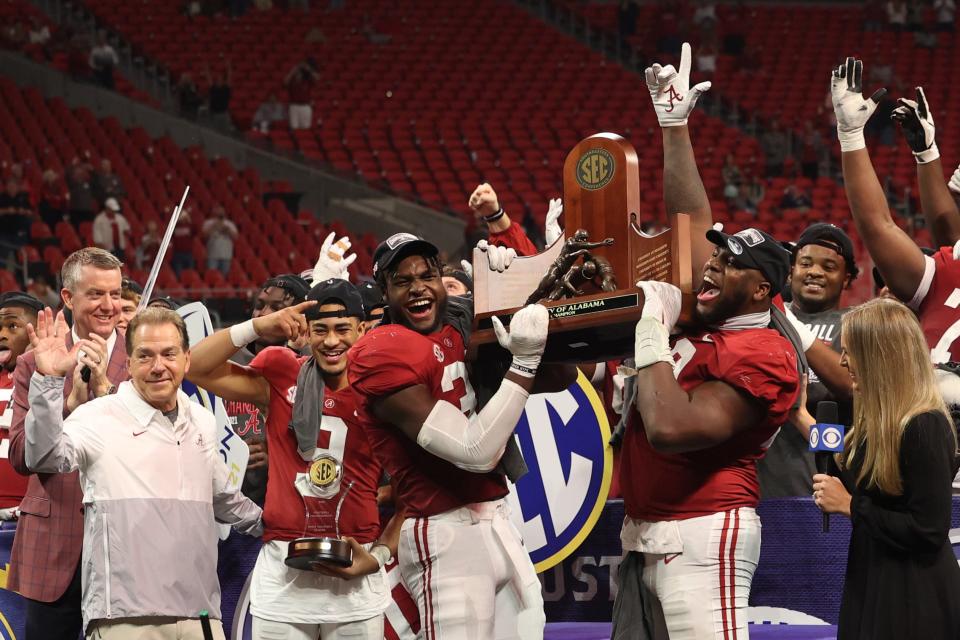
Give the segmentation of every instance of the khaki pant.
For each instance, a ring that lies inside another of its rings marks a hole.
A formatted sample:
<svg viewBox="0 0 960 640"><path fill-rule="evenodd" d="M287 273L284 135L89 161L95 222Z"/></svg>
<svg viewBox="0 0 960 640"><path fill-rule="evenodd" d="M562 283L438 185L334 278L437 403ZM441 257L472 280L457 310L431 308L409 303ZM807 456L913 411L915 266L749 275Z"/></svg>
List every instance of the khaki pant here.
<svg viewBox="0 0 960 640"><path fill-rule="evenodd" d="M202 629L199 619L181 619L165 617L143 617L112 620L103 620L95 621L90 624L86 634L86 640L204 640ZM226 640L221 621L211 619L210 623L213 639L218 640Z"/></svg>

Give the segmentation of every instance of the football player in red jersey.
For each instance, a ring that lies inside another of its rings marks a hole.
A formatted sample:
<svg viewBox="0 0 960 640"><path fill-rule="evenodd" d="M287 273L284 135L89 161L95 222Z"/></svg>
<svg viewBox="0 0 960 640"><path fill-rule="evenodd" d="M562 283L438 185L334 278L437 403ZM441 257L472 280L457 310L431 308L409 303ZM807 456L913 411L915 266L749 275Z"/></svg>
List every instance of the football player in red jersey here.
<svg viewBox="0 0 960 640"><path fill-rule="evenodd" d="M356 398L346 382L347 351L361 335L364 310L358 289L344 279L329 279L315 285L302 303L221 331L205 339L192 350L191 381L223 397L257 403L269 407L266 432L270 458L264 517L264 544L253 571L250 595L254 637L284 640L325 640L335 638L383 639L383 612L391 598L382 567L396 551L399 516L380 534L376 494L382 468L374 459L365 434L355 417ZM336 530L318 530L305 512L316 513L337 505L320 495L309 479L310 461L330 455L342 465L338 530L351 544L354 560L350 568L319 567L320 572L301 571L284 565L289 541L306 536L337 536ZM301 357L286 347L266 347L245 367L228 360L238 348L256 338L284 342L309 330L311 357ZM322 410L315 452L303 452L292 429L298 413L307 419Z"/></svg>
<svg viewBox="0 0 960 640"><path fill-rule="evenodd" d="M21 475L14 470L8 459L9 435L13 411L12 403L13 385L13 374L18 357L24 353L30 344L26 328L28 324L36 325L38 313L43 310L44 305L40 300L29 294L17 291L0 294L0 521L16 520L19 505L27 489L28 477Z"/></svg>
<svg viewBox="0 0 960 640"><path fill-rule="evenodd" d="M409 516L402 525L398 559L405 584L419 606L423 638L541 638L545 621L539 581L518 532L510 523L504 499L509 489L497 463L507 466L519 455L512 434L531 391L546 340L548 316L545 306L531 305L520 310L512 317L509 334L496 319L493 324L499 341L514 357L497 391L479 412L465 361L466 332L472 321L472 310L458 317L462 299L448 299L442 280L437 247L415 236L401 232L381 243L374 254L374 272L387 298L389 320L365 335L350 351L349 383L360 396L360 415L375 453L394 482L397 496Z"/></svg>
<svg viewBox="0 0 960 640"><path fill-rule="evenodd" d="M800 388L794 345L770 326L772 300L785 284L791 256L773 237L753 228L731 235L710 229L704 238L716 246L704 264L692 325L670 339L680 312L681 291L669 283L638 282L644 294L643 316L637 325L633 370L622 368L635 392L622 445L620 477L626 515L620 537L624 551L613 615L613 639L715 639L746 638L748 595L760 551L760 524L754 508L760 500L756 463L786 419ZM709 201L697 171L686 121L698 97L710 84L689 85L691 47L684 43L680 67L654 65L646 70L646 79L664 136L664 193L668 213L689 212L710 217Z"/></svg>
<svg viewBox="0 0 960 640"><path fill-rule="evenodd" d="M917 313L934 362L960 361L960 266L953 246L943 246L931 256L925 256L919 247L892 219L886 196L873 168L863 135L864 126L875 110L883 88L865 100L862 93L863 62L851 57L831 74L831 89L841 148L845 189L857 229L891 293L906 303ZM919 89L918 101L901 105L902 126L913 128L911 146L918 164L935 166L939 174L939 153L934 142L934 125L922 93ZM952 200L940 172L939 179L926 169L918 169L925 213L934 219L935 236L942 240L956 235L947 228L956 223L949 216L937 220L934 203Z"/></svg>

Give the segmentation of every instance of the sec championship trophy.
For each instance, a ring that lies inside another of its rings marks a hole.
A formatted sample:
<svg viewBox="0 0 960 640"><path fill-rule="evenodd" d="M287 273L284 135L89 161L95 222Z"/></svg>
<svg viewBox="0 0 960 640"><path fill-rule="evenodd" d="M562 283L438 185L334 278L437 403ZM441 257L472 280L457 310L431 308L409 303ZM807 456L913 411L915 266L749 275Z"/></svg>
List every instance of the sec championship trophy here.
<svg viewBox="0 0 960 640"><path fill-rule="evenodd" d="M584 139L570 153L565 161L563 204L565 235L539 255L516 258L508 270L501 274L479 266L474 269L475 321L469 349L473 358L482 360L489 350L498 348L490 317L495 315L504 321L526 303L541 302L550 310L550 333L543 359L554 362L595 362L624 357L633 351L635 325L641 315L643 294L634 284L642 279L672 282L682 290L684 303L681 321L688 317L693 304L690 217L684 213L673 216L668 230L650 237L639 227L640 191L638 160L632 144L616 134L600 133ZM481 251L474 249L473 263L480 266L486 259Z"/></svg>
<svg viewBox="0 0 960 640"><path fill-rule="evenodd" d="M305 507L305 527L304 536L288 543L288 553L284 564L302 570L315 570L317 563L323 563L346 567L352 565L352 552L349 544L339 537L339 518L342 504L353 485L353 481L343 483L343 462L330 454L320 454L313 460L306 474L298 474L295 481Z"/></svg>

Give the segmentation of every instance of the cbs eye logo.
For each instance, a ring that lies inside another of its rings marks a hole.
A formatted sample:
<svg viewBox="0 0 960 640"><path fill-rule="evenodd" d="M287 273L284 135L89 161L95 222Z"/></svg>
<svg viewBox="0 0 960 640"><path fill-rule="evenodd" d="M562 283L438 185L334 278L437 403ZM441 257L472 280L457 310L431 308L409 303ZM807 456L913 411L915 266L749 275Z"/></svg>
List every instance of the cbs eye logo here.
<svg viewBox="0 0 960 640"><path fill-rule="evenodd" d="M828 427L823 429L822 436L824 446L828 447L831 449L835 449L842 443L842 437L839 430L835 427Z"/></svg>

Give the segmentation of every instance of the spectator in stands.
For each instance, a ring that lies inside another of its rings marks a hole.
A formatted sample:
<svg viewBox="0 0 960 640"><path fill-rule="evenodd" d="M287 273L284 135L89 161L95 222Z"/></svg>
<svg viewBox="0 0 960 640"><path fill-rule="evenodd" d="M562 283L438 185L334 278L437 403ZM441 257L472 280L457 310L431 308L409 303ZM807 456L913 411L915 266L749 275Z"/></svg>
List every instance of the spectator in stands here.
<svg viewBox="0 0 960 640"><path fill-rule="evenodd" d="M93 239L96 246L109 252L118 258L121 262L125 261L126 249L129 243L130 225L122 213L122 209L117 199L112 197L106 199L102 210L93 223Z"/></svg>
<svg viewBox="0 0 960 640"><path fill-rule="evenodd" d="M38 211L43 221L53 229L57 222L63 221L68 212L69 198L69 193L59 179L58 173L52 169L43 171L38 206Z"/></svg>
<svg viewBox="0 0 960 640"><path fill-rule="evenodd" d="M754 175L747 187L745 197L750 209L754 211L758 210L760 203L765 199L765 186L763 181L758 176Z"/></svg>
<svg viewBox="0 0 960 640"><path fill-rule="evenodd" d="M16 181L18 186L18 192L25 192L32 203L34 190L32 183L26 176L23 163L15 162L10 165L8 177Z"/></svg>
<svg viewBox="0 0 960 640"><path fill-rule="evenodd" d="M267 133L274 123L286 120L287 116L284 105L279 102L275 93L271 93L266 101L259 105L253 117L253 128L263 133Z"/></svg>
<svg viewBox="0 0 960 640"><path fill-rule="evenodd" d="M47 25L42 22L38 17L33 16L30 21L31 25L28 34L28 40L31 45L45 46L49 41L51 37L50 31Z"/></svg>
<svg viewBox="0 0 960 640"><path fill-rule="evenodd" d="M16 51L21 50L27 42L27 35L24 27L22 21L18 20L11 20L0 32L2 35L0 42L4 48Z"/></svg>
<svg viewBox="0 0 960 640"><path fill-rule="evenodd" d="M742 184L743 180L743 176L739 167L736 163L733 154L727 154L721 173L725 186L732 185L738 186Z"/></svg>
<svg viewBox="0 0 960 640"><path fill-rule="evenodd" d="M175 89L179 102L180 115L193 119L197 117L201 105L203 101L195 84L190 73L183 73Z"/></svg>
<svg viewBox="0 0 960 640"><path fill-rule="evenodd" d="M697 71L707 73L712 73L716 71L718 55L717 48L711 44L707 44L699 49L695 57Z"/></svg>
<svg viewBox="0 0 960 640"><path fill-rule="evenodd" d="M156 220L149 220L146 225L146 230L141 239L136 251L136 263L138 269L147 269L151 267L157 255L162 238Z"/></svg>
<svg viewBox="0 0 960 640"><path fill-rule="evenodd" d="M119 58L116 52L107 40L106 34L101 31L97 43L90 52L89 61L89 65L93 72L93 77L96 82L105 88L114 89L114 69L119 63Z"/></svg>
<svg viewBox="0 0 960 640"><path fill-rule="evenodd" d="M784 190L779 206L782 209L798 209L807 210L811 205L811 200L808 194L802 189L796 185L788 185Z"/></svg>
<svg viewBox="0 0 960 640"><path fill-rule="evenodd" d="M885 11L889 28L897 32L905 30L907 22L907 16L908 10L907 3L903 0L889 0L885 6Z"/></svg>
<svg viewBox="0 0 960 640"><path fill-rule="evenodd" d="M618 4L618 31L621 39L628 38L636 33L637 22L640 7L638 0L621 0Z"/></svg>
<svg viewBox="0 0 960 640"><path fill-rule="evenodd" d="M26 241L33 211L27 193L21 190L18 182L15 178L11 177L5 181L5 189L0 195L0 241L20 248Z"/></svg>
<svg viewBox="0 0 960 640"><path fill-rule="evenodd" d="M767 166L767 176L774 177L783 176L784 166L788 153L788 140L786 134L781 128L778 120L774 119L766 130L761 136L760 142L766 156Z"/></svg>
<svg viewBox="0 0 960 640"><path fill-rule="evenodd" d="M113 172L111 160L104 158L100 161L100 169L94 173L92 185L95 197L99 200L103 201L109 198L122 198L126 196L126 192L120 178Z"/></svg>
<svg viewBox="0 0 960 640"><path fill-rule="evenodd" d="M228 57L225 62L225 72L212 75L209 63L205 66L205 73L208 86L208 109L210 117L216 125L229 129L232 125L229 114L229 106L232 94L232 69L230 60Z"/></svg>
<svg viewBox="0 0 960 640"><path fill-rule="evenodd" d="M235 224L226 217L226 211L222 205L216 205L212 211L212 216L203 223L202 234L206 241L207 253L207 269L218 269L225 276L229 274L233 256L235 240L238 234L238 230Z"/></svg>
<svg viewBox="0 0 960 640"><path fill-rule="evenodd" d="M792 251L789 283L792 299L786 310L793 324L803 323L812 340L819 340L839 354L841 350L841 319L847 309L841 307L842 296L859 273L851 238L841 229L828 223L815 223L803 231ZM787 427L782 429L758 465L761 493L764 498L808 496L812 490L812 477L816 470L814 457L808 450L808 438L797 429ZM840 424L851 424L853 413L852 398L847 394L832 391L811 369L806 390L806 410L814 416L818 402L826 400L838 402Z"/></svg>
<svg viewBox="0 0 960 640"><path fill-rule="evenodd" d="M313 86L319 78L314 59L310 58L295 66L287 75L284 81L288 91L289 103L289 117L291 130L308 129L312 127L312 94Z"/></svg>
<svg viewBox="0 0 960 640"><path fill-rule="evenodd" d="M804 121L804 127L800 137L800 150L799 159L802 172L804 176L814 180L819 176L819 164L826 148L822 137L820 133L815 127L811 120Z"/></svg>
<svg viewBox="0 0 960 640"><path fill-rule="evenodd" d="M51 287L49 277L44 274L35 274L29 284L27 290L30 294L43 302L45 306L55 310L60 306L61 299L58 291Z"/></svg>
<svg viewBox="0 0 960 640"><path fill-rule="evenodd" d="M87 222L92 222L95 212L95 198L93 193L92 176L92 166L89 161L90 153L86 152L84 158L75 158L67 170L66 179L69 192L70 214L71 222L77 225Z"/></svg>
<svg viewBox="0 0 960 640"><path fill-rule="evenodd" d="M189 208L185 208L181 213L173 232L170 247L172 251L171 266L179 278L184 269L193 269L195 265L193 254L193 238L194 232Z"/></svg>
<svg viewBox="0 0 960 640"><path fill-rule="evenodd" d="M944 32L953 32L955 28L955 21L956 5L954 0L934 0L933 5L936 16L937 30Z"/></svg>
<svg viewBox="0 0 960 640"><path fill-rule="evenodd" d="M692 20L695 25L703 29L710 29L717 23L716 3L710 0L700 0L697 7L694 12Z"/></svg>

